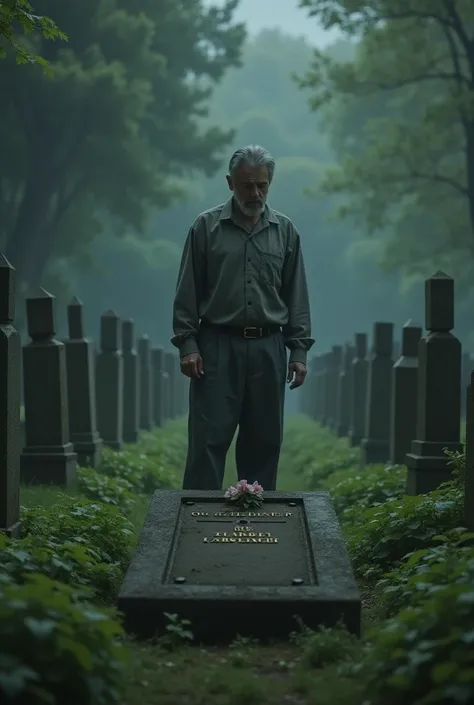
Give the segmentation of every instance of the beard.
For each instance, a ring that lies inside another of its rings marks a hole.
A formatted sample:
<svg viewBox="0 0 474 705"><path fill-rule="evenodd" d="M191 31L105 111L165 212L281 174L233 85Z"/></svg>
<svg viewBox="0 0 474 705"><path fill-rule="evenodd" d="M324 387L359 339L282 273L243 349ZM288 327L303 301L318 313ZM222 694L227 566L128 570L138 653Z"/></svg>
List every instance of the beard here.
<svg viewBox="0 0 474 705"><path fill-rule="evenodd" d="M251 217L260 216L263 212L265 208L266 203L266 199L261 199L257 201L242 201L234 194L234 198L236 203L244 216Z"/></svg>

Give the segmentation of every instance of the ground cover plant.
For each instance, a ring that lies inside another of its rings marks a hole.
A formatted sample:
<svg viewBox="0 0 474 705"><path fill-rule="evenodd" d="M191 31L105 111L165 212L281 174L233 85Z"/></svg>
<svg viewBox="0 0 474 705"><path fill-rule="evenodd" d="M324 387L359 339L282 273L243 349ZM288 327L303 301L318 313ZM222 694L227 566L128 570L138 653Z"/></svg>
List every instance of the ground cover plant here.
<svg viewBox="0 0 474 705"><path fill-rule="evenodd" d="M179 487L186 449L186 427L182 421L170 423L166 429L145 434L138 444L120 453L106 452L100 470L80 469L77 490L67 493L51 488L24 488L22 495L23 537L18 541L0 538L0 692L5 703L16 705L58 704L185 705L282 704L307 705L458 704L474 702L473 657L474 548L462 525L461 492L464 459L461 453L451 458L455 472L453 482L426 496L413 498L404 496L405 468L376 466L361 470L348 443L303 417L293 417L287 425L282 459L279 490L329 490L346 536L348 548L364 596L364 639L356 640L341 627L312 633L300 624L289 642L266 644L240 638L227 647L202 648L194 643L192 626L170 613L167 633L155 642L138 643L123 634L114 606L117 591L136 542L152 490L161 487ZM235 482L235 469L231 453L225 481Z"/></svg>

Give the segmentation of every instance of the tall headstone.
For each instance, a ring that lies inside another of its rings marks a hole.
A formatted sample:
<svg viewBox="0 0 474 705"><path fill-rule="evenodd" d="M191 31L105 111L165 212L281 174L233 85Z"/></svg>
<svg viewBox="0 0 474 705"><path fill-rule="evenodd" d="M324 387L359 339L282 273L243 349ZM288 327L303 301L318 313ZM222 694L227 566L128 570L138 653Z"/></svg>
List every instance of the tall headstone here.
<svg viewBox="0 0 474 705"><path fill-rule="evenodd" d="M461 359L461 343L451 332L454 326L454 280L442 272L438 272L425 282L425 327L428 333L420 339L418 350L419 363L418 372L417 417L417 427L416 440L412 440L411 451L406 457L406 463L408 467L407 484L407 492L411 495L427 493L437 488L442 483L451 479L451 470L444 449L461 452L463 448L460 439Z"/></svg>
<svg viewBox="0 0 474 705"><path fill-rule="evenodd" d="M351 387L352 365L355 353L354 348L351 343L345 343L343 351L343 357L342 364L339 375L338 386L337 419L337 425L336 432L339 437L343 437L348 436L351 416Z"/></svg>
<svg viewBox="0 0 474 705"><path fill-rule="evenodd" d="M20 429L21 343L19 334L13 325L15 314L16 282L16 272L4 255L0 253L0 531L18 539L20 535L20 452L21 448Z"/></svg>
<svg viewBox="0 0 474 705"><path fill-rule="evenodd" d="M337 402L339 375L342 361L342 346L336 345L332 346L328 361L328 371L326 379L326 399L327 425L331 430L335 431L337 426Z"/></svg>
<svg viewBox="0 0 474 705"><path fill-rule="evenodd" d="M43 289L39 289L38 294L26 300L27 320L28 332L32 342L23 347L23 369L25 412L25 444L20 459L21 479L24 484L46 485L51 484L69 487L76 483L77 456L70 441L65 344L55 339L55 297Z"/></svg>
<svg viewBox="0 0 474 705"><path fill-rule="evenodd" d="M113 311L109 311L101 316L100 327L100 350L96 359L96 400L99 432L106 446L114 450L121 450L123 446L123 359L121 349L121 327L119 318Z"/></svg>
<svg viewBox="0 0 474 705"><path fill-rule="evenodd" d="M142 335L138 342L139 371L140 383L140 428L143 430L151 430L153 427L153 403L152 388L153 384L152 379L151 353L150 340L147 335Z"/></svg>
<svg viewBox="0 0 474 705"><path fill-rule="evenodd" d="M474 362L469 352L462 352L461 383L461 417L466 409L466 398L467 388L470 383L471 373L474 368Z"/></svg>
<svg viewBox="0 0 474 705"><path fill-rule="evenodd" d="M75 296L68 307L68 319L69 339L65 342L67 378L67 389L70 435L70 439L77 455L79 466L97 467L101 458L103 443L97 430L97 425L95 399L95 369L93 349L91 342L85 337L82 302Z"/></svg>
<svg viewBox="0 0 474 705"><path fill-rule="evenodd" d="M139 384L139 362L137 352L134 346L135 332L135 325L133 320L124 320L122 323L122 345L123 367L123 441L126 443L136 443L139 438L139 405L140 401Z"/></svg>
<svg viewBox="0 0 474 705"><path fill-rule="evenodd" d="M367 333L355 333L355 355L352 363L351 388L351 400L350 423L349 436L351 447L359 447L365 431L365 415L367 392L368 361L367 356Z"/></svg>
<svg viewBox="0 0 474 705"><path fill-rule="evenodd" d="M470 382L467 388L466 399L466 421L465 464L464 497L464 525L469 532L474 532L474 371L472 371Z"/></svg>
<svg viewBox="0 0 474 705"><path fill-rule="evenodd" d="M388 462L389 456L390 420L391 404L392 372L393 323L375 322L374 327L372 353L369 360L367 390L365 425L365 435L361 443L361 461L362 465Z"/></svg>
<svg viewBox="0 0 474 705"><path fill-rule="evenodd" d="M392 398L390 444L390 463L395 464L404 464L406 454L410 451L411 443L416 434L417 396L418 354L418 346L422 333L422 327L409 321L404 326L402 332L402 346L401 355L392 368Z"/></svg>
<svg viewBox="0 0 474 705"><path fill-rule="evenodd" d="M175 354L172 352L165 352L165 369L168 375L167 392L168 396L167 396L169 419L173 419L177 417L176 406L176 367Z"/></svg>
<svg viewBox="0 0 474 705"><path fill-rule="evenodd" d="M152 394L153 414L155 424L159 429L163 426L165 421L164 414L163 384L164 368L164 349L160 346L151 349L152 380L153 380Z"/></svg>

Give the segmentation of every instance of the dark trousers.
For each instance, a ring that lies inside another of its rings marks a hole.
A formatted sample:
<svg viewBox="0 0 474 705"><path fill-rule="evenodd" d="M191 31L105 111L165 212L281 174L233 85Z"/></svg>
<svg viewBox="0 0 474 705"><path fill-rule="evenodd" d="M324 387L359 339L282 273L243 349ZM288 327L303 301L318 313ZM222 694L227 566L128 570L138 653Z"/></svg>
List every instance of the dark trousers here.
<svg viewBox="0 0 474 705"><path fill-rule="evenodd" d="M266 491L276 489L277 472L283 433L283 420L287 357L282 334L275 333L265 337L250 340L211 328L203 328L200 333L199 345L205 374L202 378L191 380L189 403L188 438L188 453L182 489L217 490L222 488L227 453L237 429L236 460L238 478L251 482L258 481Z"/></svg>

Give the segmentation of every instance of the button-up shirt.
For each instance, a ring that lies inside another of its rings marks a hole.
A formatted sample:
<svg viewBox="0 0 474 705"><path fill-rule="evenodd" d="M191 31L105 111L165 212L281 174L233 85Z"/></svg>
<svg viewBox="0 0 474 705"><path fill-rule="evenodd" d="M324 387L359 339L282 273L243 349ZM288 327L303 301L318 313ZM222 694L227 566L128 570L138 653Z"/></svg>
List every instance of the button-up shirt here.
<svg viewBox="0 0 474 705"><path fill-rule="evenodd" d="M281 326L286 346L290 351L290 361L306 363L307 352L312 346L309 298L299 234L289 218L267 206L257 224L249 231L236 215L231 197L227 202L199 215L187 235L180 266L173 310L174 337L170 340L180 351L181 356L199 351L198 336L200 321L218 325L241 327Z"/></svg>

